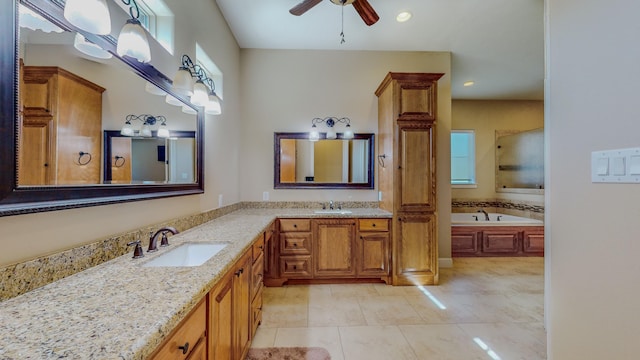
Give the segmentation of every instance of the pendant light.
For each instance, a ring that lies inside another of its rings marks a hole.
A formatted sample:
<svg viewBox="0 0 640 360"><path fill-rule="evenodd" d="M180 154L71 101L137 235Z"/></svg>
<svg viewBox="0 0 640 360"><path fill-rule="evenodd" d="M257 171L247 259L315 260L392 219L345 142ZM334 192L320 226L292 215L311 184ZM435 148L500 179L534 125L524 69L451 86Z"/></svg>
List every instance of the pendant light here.
<svg viewBox="0 0 640 360"><path fill-rule="evenodd" d="M209 90L202 80L198 79L194 86L193 94L191 97L191 102L198 106L205 106L209 100L208 96Z"/></svg>
<svg viewBox="0 0 640 360"><path fill-rule="evenodd" d="M126 24L123 27L120 32L117 43L117 52L119 56L129 56L134 58L141 62L146 63L150 62L151 58L150 49L146 33L139 20L133 18L127 20Z"/></svg>
<svg viewBox="0 0 640 360"><path fill-rule="evenodd" d="M111 23L109 10L105 0L67 0L64 9L64 17L73 25L85 31L100 35L107 35L111 33Z"/></svg>
<svg viewBox="0 0 640 360"><path fill-rule="evenodd" d="M192 103L197 106L204 106L206 114L213 115L218 115L222 113L221 108L220 99L215 92L215 84L213 80L208 77L204 69L199 65L194 63L188 55L183 54L181 65L173 78L172 90L177 93L185 96L189 96Z"/></svg>

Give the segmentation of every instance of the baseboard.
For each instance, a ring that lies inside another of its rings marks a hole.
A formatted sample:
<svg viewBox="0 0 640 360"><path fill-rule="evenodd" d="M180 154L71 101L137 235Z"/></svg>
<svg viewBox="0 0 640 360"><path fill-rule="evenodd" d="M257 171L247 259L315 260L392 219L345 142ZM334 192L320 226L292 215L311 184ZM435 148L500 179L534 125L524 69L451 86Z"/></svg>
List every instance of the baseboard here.
<svg viewBox="0 0 640 360"><path fill-rule="evenodd" d="M453 266L453 259L451 258L439 258L438 260L440 269L441 268L452 268Z"/></svg>

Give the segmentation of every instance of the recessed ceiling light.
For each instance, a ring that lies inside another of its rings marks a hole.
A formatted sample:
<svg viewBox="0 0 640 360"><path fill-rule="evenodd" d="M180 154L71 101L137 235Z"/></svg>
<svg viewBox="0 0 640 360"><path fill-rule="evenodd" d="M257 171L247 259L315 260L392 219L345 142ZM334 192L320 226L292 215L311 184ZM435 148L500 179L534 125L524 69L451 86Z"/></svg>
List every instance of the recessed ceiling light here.
<svg viewBox="0 0 640 360"><path fill-rule="evenodd" d="M463 83L464 88L465 87L469 87L474 85L475 84L474 81L467 81Z"/></svg>
<svg viewBox="0 0 640 360"><path fill-rule="evenodd" d="M399 22L405 22L412 18L412 13L411 13L407 11L402 11L404 12L401 12L397 15L396 20Z"/></svg>

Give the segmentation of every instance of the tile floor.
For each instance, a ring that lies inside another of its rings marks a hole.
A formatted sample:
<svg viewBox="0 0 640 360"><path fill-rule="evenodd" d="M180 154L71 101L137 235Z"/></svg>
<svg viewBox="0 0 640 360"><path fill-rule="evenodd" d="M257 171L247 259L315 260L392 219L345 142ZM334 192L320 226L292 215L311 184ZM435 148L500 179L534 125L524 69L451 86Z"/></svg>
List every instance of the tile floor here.
<svg viewBox="0 0 640 360"><path fill-rule="evenodd" d="M455 258L453 268L441 268L440 286L412 287L396 287L379 284L288 286L280 288L266 288L264 293L263 320L251 347L290 346L318 346L326 348L334 360L420 359L455 360L480 359L524 359L529 360L546 359L546 336L543 325L544 258Z"/></svg>

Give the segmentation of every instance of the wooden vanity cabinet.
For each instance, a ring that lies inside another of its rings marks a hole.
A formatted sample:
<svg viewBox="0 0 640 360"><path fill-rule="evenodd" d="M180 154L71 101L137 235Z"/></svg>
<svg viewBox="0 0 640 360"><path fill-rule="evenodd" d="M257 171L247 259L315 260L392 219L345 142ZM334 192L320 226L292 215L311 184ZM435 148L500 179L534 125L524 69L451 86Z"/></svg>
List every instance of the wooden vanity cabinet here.
<svg viewBox="0 0 640 360"><path fill-rule="evenodd" d="M186 359L191 360L206 359L206 324L207 318L206 314L207 308L206 296L187 317L175 328L170 336L156 352L156 353L150 357L154 360L171 360Z"/></svg>
<svg viewBox="0 0 640 360"><path fill-rule="evenodd" d="M384 164L380 166L378 176L379 187L381 194L380 208L393 213L392 225L393 231L391 244L392 262L392 280L394 285L433 285L438 283L437 247L438 243L437 231L435 133L437 118L436 112L437 98L437 81L445 74L415 73L398 73L390 72L382 81L375 93L378 97L378 156L384 156Z"/></svg>
<svg viewBox="0 0 640 360"><path fill-rule="evenodd" d="M356 277L356 261L355 240L355 219L312 219L313 249L313 278L339 278L346 277L351 278Z"/></svg>
<svg viewBox="0 0 640 360"><path fill-rule="evenodd" d="M216 360L224 360L233 359L240 360L245 358L250 344L251 334L250 312L251 288L251 277L253 260L252 249L248 249L209 294L209 359Z"/></svg>
<svg viewBox="0 0 640 360"><path fill-rule="evenodd" d="M265 285L270 286L281 286L288 281L314 283L338 282L343 281L380 279L388 283L390 282L390 226L389 219L379 218L374 219L340 218L315 218L311 219L278 219L277 244L270 249L274 252L275 261L279 264L278 271L265 273Z"/></svg>
<svg viewBox="0 0 640 360"><path fill-rule="evenodd" d="M20 113L20 142L18 148L18 184L23 185L57 185L80 184L97 184L101 183L102 95L105 89L62 68L47 66L21 66Z"/></svg>
<svg viewBox="0 0 640 360"><path fill-rule="evenodd" d="M252 269L251 280L252 284L251 289L251 306L250 321L251 337L252 339L262 319L262 297L264 273L264 265L265 233L263 233L255 240L252 249Z"/></svg>
<svg viewBox="0 0 640 360"><path fill-rule="evenodd" d="M385 282L389 283L390 265L390 254L389 250L390 232L388 219L358 219L358 230L356 252L357 250L357 272L359 277L381 277Z"/></svg>

